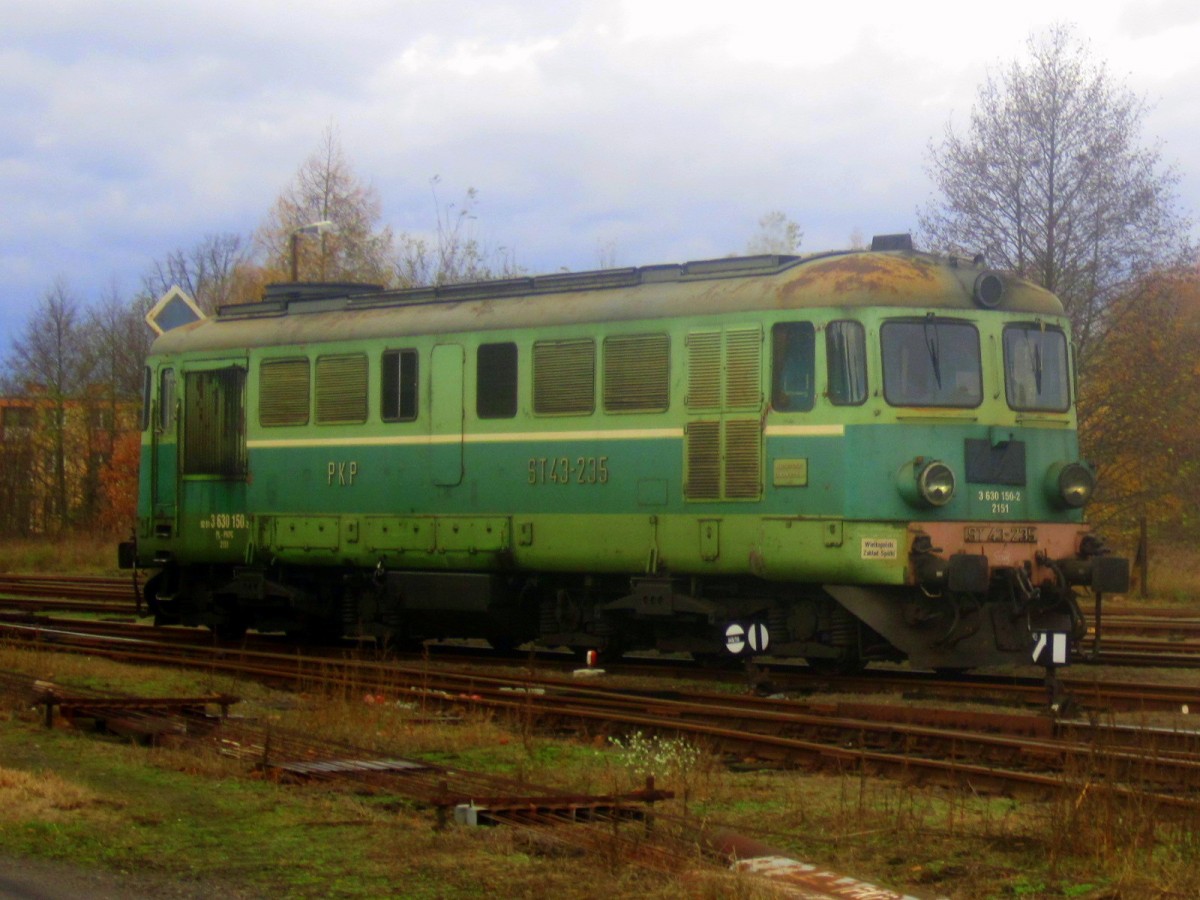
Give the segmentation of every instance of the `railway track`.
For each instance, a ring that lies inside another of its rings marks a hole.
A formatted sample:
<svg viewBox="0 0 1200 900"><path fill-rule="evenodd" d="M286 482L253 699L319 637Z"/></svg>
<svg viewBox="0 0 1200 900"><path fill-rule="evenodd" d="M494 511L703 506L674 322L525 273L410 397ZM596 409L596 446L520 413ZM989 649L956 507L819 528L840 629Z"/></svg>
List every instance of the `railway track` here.
<svg viewBox="0 0 1200 900"><path fill-rule="evenodd" d="M743 668L697 667L693 662L653 656L628 656L607 666L610 673L629 678L718 682L728 690L753 689L760 694L784 692L799 695L838 693L870 694L893 693L918 702L984 701L1042 710L1048 705L1047 686L1044 677L974 673L947 676L901 668L876 667L857 674L830 675L793 662ZM0 621L39 627L51 642L57 630L138 641L151 636L171 644L223 649L226 653L248 650L292 656L297 650L294 641L281 634L248 633L239 643L221 643L206 629L175 627L152 629L134 622L55 618L25 614L0 614ZM1200 710L1200 688L1159 683L1102 681L1065 669L1060 681L1074 702L1095 714L1177 712L1182 709ZM478 644L433 643L418 651L385 651L390 664L416 666L428 655L437 658L440 664L481 669L524 669L533 664L541 671L567 675L579 666L570 655L542 650L531 654L497 652ZM302 651L312 659L323 658L340 662L349 656L370 661L382 657L376 645L342 641L323 647L307 646Z"/></svg>
<svg viewBox="0 0 1200 900"><path fill-rule="evenodd" d="M1083 643L1083 654L1075 660L1075 664L1162 668L1200 668L1200 616L1176 609L1150 608L1129 612L1126 606L1119 612L1106 612L1103 617L1101 642L1097 652L1093 632ZM129 579L100 576L0 575L0 610L10 610L78 612L117 616L140 616L139 582Z"/></svg>
<svg viewBox="0 0 1200 900"><path fill-rule="evenodd" d="M528 670L499 674L455 666L302 655L167 640L166 636L136 637L90 633L78 628L9 624L2 627L10 640L33 640L57 650L103 655L130 662L197 666L277 683L370 693L421 705L473 706L536 723L539 727L611 734L642 730L682 734L729 758L761 765L814 767L880 773L985 791L1029 791L1039 795L1100 779L1113 794L1187 809L1200 805L1200 736L1191 731L1102 726L1094 720L1059 721L1026 712L984 713L880 704L830 703L708 691L583 684L556 671ZM1160 689L1160 699L1200 706L1200 688ZM1120 691L1096 686L1093 699L1111 703Z"/></svg>

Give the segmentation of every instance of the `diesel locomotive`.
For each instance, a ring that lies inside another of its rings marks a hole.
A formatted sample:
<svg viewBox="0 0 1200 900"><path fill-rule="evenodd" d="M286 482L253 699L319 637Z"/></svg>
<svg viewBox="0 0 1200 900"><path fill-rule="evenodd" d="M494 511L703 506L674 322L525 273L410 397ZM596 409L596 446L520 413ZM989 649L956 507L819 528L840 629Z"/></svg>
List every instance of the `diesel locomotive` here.
<svg viewBox="0 0 1200 900"><path fill-rule="evenodd" d="M235 305L157 337L147 368L136 539L122 547L123 564L154 569L144 596L157 621L209 627L225 637L253 629L402 641L475 636L505 647L527 642L616 653L640 648L705 655L726 649L805 659L814 666L847 670L877 659L956 669L1030 660L1045 644L1070 648L1087 632L1079 597L1127 589L1128 561L1108 553L1083 520L1095 473L1080 457L1076 434L1074 349L1062 305L1052 293L972 259L921 254L905 235L876 238L870 250L712 260L403 290L348 284L273 284L261 303Z"/></svg>

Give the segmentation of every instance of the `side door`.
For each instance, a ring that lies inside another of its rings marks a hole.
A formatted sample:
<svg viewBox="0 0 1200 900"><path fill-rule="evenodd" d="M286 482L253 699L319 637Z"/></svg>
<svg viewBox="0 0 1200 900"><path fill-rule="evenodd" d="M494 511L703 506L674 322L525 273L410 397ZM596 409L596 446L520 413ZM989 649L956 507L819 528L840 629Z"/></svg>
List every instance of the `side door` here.
<svg viewBox="0 0 1200 900"><path fill-rule="evenodd" d="M245 360L225 360L191 363L182 370L182 400L179 429L181 491L178 503L180 530L207 547L213 558L241 559L250 535L245 503L248 472L246 398L247 364Z"/></svg>

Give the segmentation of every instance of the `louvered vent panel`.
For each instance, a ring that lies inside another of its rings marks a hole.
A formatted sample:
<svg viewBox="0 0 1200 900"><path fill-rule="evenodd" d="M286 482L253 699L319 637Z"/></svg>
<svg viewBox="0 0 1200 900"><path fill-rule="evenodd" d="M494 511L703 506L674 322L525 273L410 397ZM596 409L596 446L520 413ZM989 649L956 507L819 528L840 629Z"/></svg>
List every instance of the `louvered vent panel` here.
<svg viewBox="0 0 1200 900"><path fill-rule="evenodd" d="M604 409L609 412L664 411L669 407L669 338L665 335L639 335L635 336L607 338L604 344Z"/></svg>
<svg viewBox="0 0 1200 900"><path fill-rule="evenodd" d="M246 469L245 422L243 402L245 369L235 367L211 371L186 373L184 388L183 474L188 475L206 475L233 478L244 477Z"/></svg>
<svg viewBox="0 0 1200 900"><path fill-rule="evenodd" d="M727 331L726 336L726 366L725 407L731 409L759 408L761 401L761 371L762 337L760 328Z"/></svg>
<svg viewBox="0 0 1200 900"><path fill-rule="evenodd" d="M761 422L756 418L745 420L733 420L725 422L724 495L726 499L757 499L761 493Z"/></svg>
<svg viewBox="0 0 1200 900"><path fill-rule="evenodd" d="M260 370L259 407L259 423L264 426L299 425L307 424L309 417L309 361L305 359L265 361Z"/></svg>
<svg viewBox="0 0 1200 900"><path fill-rule="evenodd" d="M569 341L535 342L534 347L534 411L539 414L586 414L594 411L595 397L595 346L592 340L569 340Z"/></svg>
<svg viewBox="0 0 1200 900"><path fill-rule="evenodd" d="M720 498L720 423L715 421L690 422L687 427L687 438L686 442L688 459L687 479L685 492L688 499L710 499L715 500Z"/></svg>
<svg viewBox="0 0 1200 900"><path fill-rule="evenodd" d="M687 400L687 406L692 409L715 409L721 406L721 351L722 337L720 332L690 333L687 340L689 358L688 363L689 382Z"/></svg>
<svg viewBox="0 0 1200 900"><path fill-rule="evenodd" d="M366 355L355 355L319 357L316 366L316 420L318 424L351 424L365 422L367 417L368 364Z"/></svg>

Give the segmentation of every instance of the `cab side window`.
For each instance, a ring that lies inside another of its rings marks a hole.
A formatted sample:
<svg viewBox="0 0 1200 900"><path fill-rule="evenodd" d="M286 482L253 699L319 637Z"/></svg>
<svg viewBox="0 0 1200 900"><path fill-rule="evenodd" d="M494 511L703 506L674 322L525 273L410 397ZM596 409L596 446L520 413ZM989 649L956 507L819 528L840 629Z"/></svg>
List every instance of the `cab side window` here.
<svg viewBox="0 0 1200 900"><path fill-rule="evenodd" d="M772 367L772 407L779 412L809 411L813 408L815 395L815 330L813 324L806 322L790 322L773 325L772 332L773 362Z"/></svg>
<svg viewBox="0 0 1200 900"><path fill-rule="evenodd" d="M826 350L828 370L828 397L833 405L859 405L867 400L867 374L865 332L861 323L849 320L831 322L826 328Z"/></svg>

